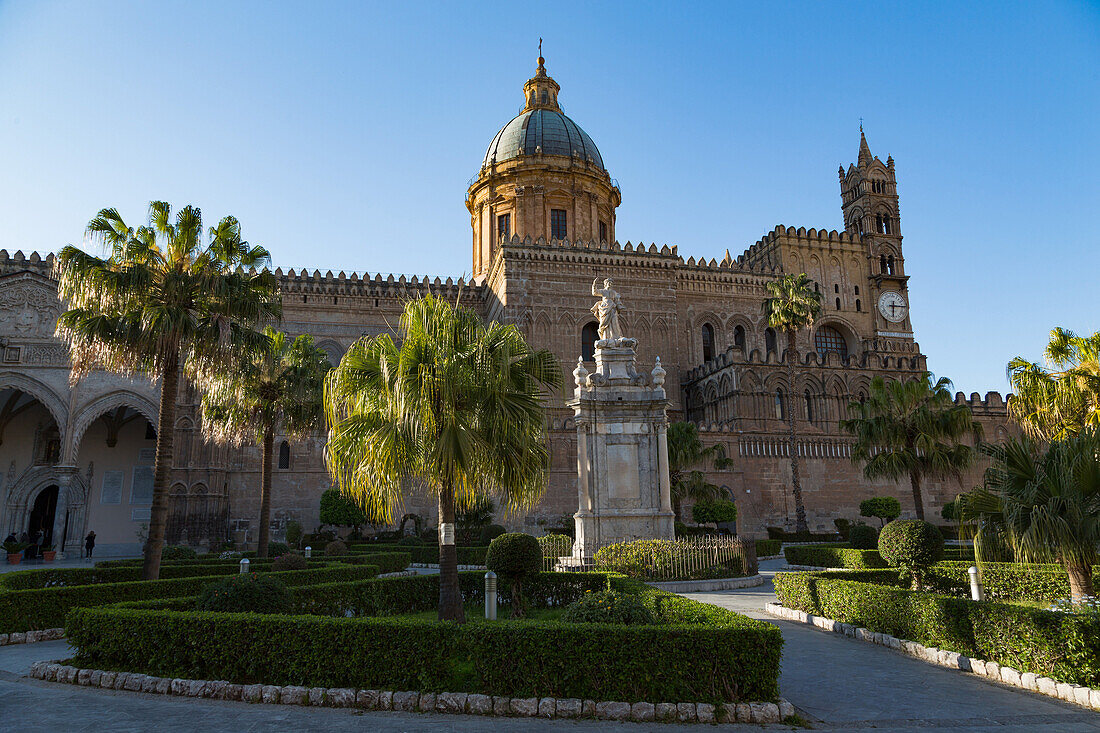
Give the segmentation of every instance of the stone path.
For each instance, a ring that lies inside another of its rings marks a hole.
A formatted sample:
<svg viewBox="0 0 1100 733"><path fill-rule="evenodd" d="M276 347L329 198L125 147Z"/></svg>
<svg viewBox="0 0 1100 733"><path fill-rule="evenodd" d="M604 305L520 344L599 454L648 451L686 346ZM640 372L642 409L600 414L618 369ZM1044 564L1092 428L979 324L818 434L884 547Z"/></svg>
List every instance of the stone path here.
<svg viewBox="0 0 1100 733"><path fill-rule="evenodd" d="M991 683L975 676L930 665L888 649L764 616L763 604L774 599L770 578L783 561L761 563L769 582L756 588L689 595L778 625L786 639L781 687L783 696L792 702L815 731L864 731L963 730L972 733L1100 733L1100 715L1063 702ZM631 732L710 731L706 726L492 718L303 708L175 698L127 692L99 690L33 680L25 676L32 661L64 658L70 653L64 641L0 647L0 728L5 730L128 731L273 731L277 730L376 731L514 731ZM723 726L733 730L759 730L761 726ZM775 725L766 728L790 730L791 726Z"/></svg>

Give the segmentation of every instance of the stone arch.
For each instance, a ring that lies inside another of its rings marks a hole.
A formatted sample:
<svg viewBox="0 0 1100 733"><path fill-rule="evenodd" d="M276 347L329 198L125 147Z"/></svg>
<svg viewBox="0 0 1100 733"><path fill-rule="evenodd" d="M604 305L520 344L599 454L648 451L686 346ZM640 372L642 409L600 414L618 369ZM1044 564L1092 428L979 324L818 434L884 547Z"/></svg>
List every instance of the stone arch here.
<svg viewBox="0 0 1100 733"><path fill-rule="evenodd" d="M84 435L89 427L104 414L121 407L134 409L156 428L158 420L158 408L151 399L136 393L124 390L119 390L93 399L77 410L74 416L72 438L67 444L66 462L71 464L75 462Z"/></svg>
<svg viewBox="0 0 1100 733"><path fill-rule="evenodd" d="M59 494L58 512L63 505L68 514L68 529L62 550L79 546L85 524L88 488L85 478L70 468L62 468L56 465L38 465L26 470L10 488L4 510L8 522L3 533L14 532L17 536L25 529L34 500L42 490L55 485L64 491L64 501ZM55 515L55 528L64 523L63 515L60 523ZM53 537L54 544L59 544L59 537Z"/></svg>
<svg viewBox="0 0 1100 733"><path fill-rule="evenodd" d="M63 398L59 393L47 384L24 373L7 370L2 370L0 374L0 389L12 388L23 392L41 403L50 413L58 427L63 442L65 439L65 433L68 421L67 398Z"/></svg>
<svg viewBox="0 0 1100 733"><path fill-rule="evenodd" d="M330 362L333 366L337 366L346 350L340 343L332 339L325 339L315 344L316 348L323 350L328 356Z"/></svg>

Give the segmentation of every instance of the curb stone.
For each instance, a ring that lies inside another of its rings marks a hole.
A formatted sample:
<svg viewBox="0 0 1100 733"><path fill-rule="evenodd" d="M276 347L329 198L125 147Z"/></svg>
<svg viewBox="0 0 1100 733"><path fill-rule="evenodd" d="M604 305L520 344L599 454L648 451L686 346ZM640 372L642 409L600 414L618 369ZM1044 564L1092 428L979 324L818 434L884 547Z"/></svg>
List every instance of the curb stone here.
<svg viewBox="0 0 1100 733"><path fill-rule="evenodd" d="M51 629L38 630L0 634L0 646L35 643L39 642L61 640L65 638L65 632L64 628L49 628Z"/></svg>
<svg viewBox="0 0 1100 733"><path fill-rule="evenodd" d="M1100 711L1100 689L1085 687L1055 680L1027 672L1022 673L1013 668L1002 666L995 662L968 657L959 653L924 646L914 641L898 639L888 634L873 632L837 621L814 616L798 610L785 607L778 603L767 603L764 610L770 615L790 621L803 623L861 640L886 646L931 664L974 674L996 682ZM784 701L780 700L780 715L787 717L782 712Z"/></svg>
<svg viewBox="0 0 1100 733"><path fill-rule="evenodd" d="M513 698L469 693L361 690L346 688L308 688L303 686L243 685L220 680L169 679L141 674L78 668L56 662L39 661L32 663L28 675L36 679L88 686L183 697L200 697L232 701L319 707L339 707L416 712L551 718L597 718L603 720L646 722L739 723L775 723L795 713L794 705L783 699L778 702L725 703L717 706L709 703L657 703L544 698ZM1095 692L1096 707L1100 710L1100 691L1070 686L1068 696L1087 699Z"/></svg>

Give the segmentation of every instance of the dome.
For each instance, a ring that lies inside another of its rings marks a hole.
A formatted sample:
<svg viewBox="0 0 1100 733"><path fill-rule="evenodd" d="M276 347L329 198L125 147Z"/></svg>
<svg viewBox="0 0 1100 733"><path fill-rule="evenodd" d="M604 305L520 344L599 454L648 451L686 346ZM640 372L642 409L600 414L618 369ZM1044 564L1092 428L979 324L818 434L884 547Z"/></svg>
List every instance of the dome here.
<svg viewBox="0 0 1100 733"><path fill-rule="evenodd" d="M500 130L490 143L482 165L489 167L494 161L498 163L523 155L535 155L539 154L569 156L577 155L583 160L589 160L601 170L605 170L601 155L589 135L567 116L555 109L528 109L513 119Z"/></svg>

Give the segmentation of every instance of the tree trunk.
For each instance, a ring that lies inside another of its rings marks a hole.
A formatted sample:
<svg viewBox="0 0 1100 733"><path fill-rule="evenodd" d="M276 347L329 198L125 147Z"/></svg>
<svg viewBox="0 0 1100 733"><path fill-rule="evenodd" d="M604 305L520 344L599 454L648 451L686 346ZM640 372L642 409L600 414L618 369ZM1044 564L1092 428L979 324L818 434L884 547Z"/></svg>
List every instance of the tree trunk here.
<svg viewBox="0 0 1100 733"><path fill-rule="evenodd" d="M1094 594L1092 576L1092 569L1088 564L1082 565L1067 565L1066 568L1068 573L1070 585L1071 600L1074 605L1081 603L1082 599L1086 597L1092 597Z"/></svg>
<svg viewBox="0 0 1100 733"><path fill-rule="evenodd" d="M443 544L445 539L443 528L444 523L454 525L455 519L454 492L450 484L446 483L441 489L438 502L440 530L439 535L440 578L439 585L440 590L438 620L450 620L465 623L464 609L459 584L456 547L453 543L453 532L450 537L452 544Z"/></svg>
<svg viewBox="0 0 1100 733"><path fill-rule="evenodd" d="M258 536L257 558L264 558L268 557L270 526L270 500L272 480L272 467L274 436L273 429L267 428L264 433L262 448L261 489Z"/></svg>
<svg viewBox="0 0 1100 733"><path fill-rule="evenodd" d="M161 391L158 418L152 502L148 535L144 555L142 576L144 580L158 580L164 542L168 509L168 496L170 473L173 461L174 437L174 426L177 407L177 396L179 380L179 355L173 354L168 358L161 375Z"/></svg>
<svg viewBox="0 0 1100 733"><path fill-rule="evenodd" d="M788 422L788 444L792 473L792 491L796 506L796 532L809 532L801 489L794 414L794 369L796 356L795 347L795 331L788 330L788 348L786 356L788 377L788 392L785 406Z"/></svg>
<svg viewBox="0 0 1100 733"><path fill-rule="evenodd" d="M911 471L910 475L912 491L917 518L923 521L925 518L922 498L921 485L921 479L919 474Z"/></svg>
<svg viewBox="0 0 1100 733"><path fill-rule="evenodd" d="M682 501L679 497L673 496L672 501L674 516L674 522L682 522L681 512L682 506Z"/></svg>

